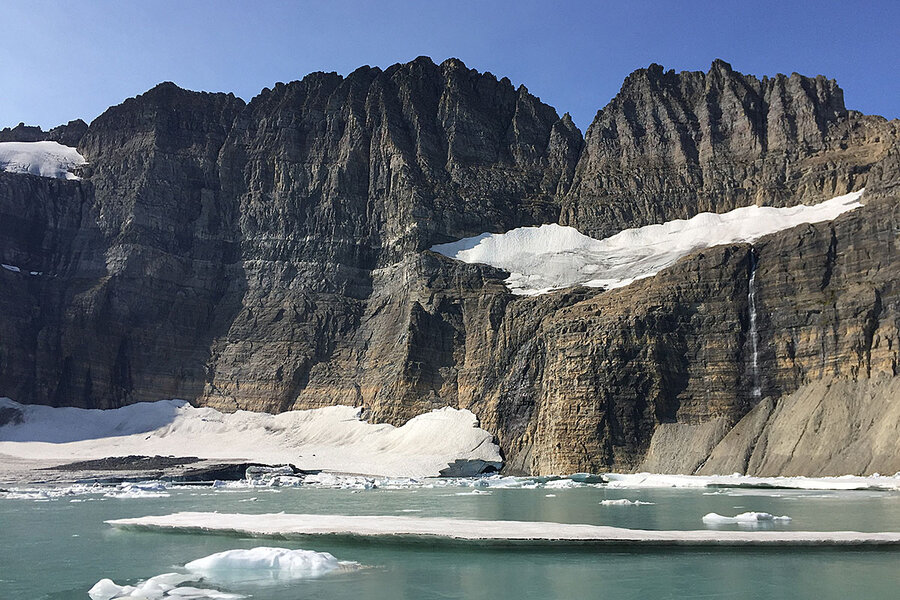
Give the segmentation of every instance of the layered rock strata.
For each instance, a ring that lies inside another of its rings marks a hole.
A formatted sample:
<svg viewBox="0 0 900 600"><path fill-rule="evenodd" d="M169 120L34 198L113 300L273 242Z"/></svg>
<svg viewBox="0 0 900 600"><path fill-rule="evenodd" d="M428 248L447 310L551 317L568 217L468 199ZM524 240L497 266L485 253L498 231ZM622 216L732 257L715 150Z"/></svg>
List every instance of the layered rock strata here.
<svg viewBox="0 0 900 600"><path fill-rule="evenodd" d="M247 104L232 95L189 92L166 83L108 110L86 128L66 126L88 163L79 182L0 173L0 262L22 267L19 272L0 269L0 394L20 401L102 408L175 396L222 409L277 411L340 404L366 406L372 420L399 424L424 411L446 405L471 409L501 443L510 472L552 473L652 467L687 471L737 465L731 428L770 406L764 419L780 421L779 400L828 378L843 382L894 380L898 367L898 271L900 151L897 122L845 110L841 89L831 80L797 76L756 79L716 61L708 73L669 73L656 65L633 73L583 136L570 120L511 82L468 69L456 59L437 64L423 58L383 70L364 67L345 77L320 72L264 91ZM756 203L783 205L819 200L865 187L867 205L831 223L803 226L747 244L697 252L653 278L613 291L577 288L531 298L512 296L503 284L506 273L486 266L461 264L426 250L436 243L522 226L561 221L597 238L630 227ZM770 461L762 449L744 468L787 472L810 468L808 459ZM753 368L748 295L755 268L758 364ZM1 139L49 138L21 126L0 133ZM847 469L885 470L878 460L846 462Z"/></svg>

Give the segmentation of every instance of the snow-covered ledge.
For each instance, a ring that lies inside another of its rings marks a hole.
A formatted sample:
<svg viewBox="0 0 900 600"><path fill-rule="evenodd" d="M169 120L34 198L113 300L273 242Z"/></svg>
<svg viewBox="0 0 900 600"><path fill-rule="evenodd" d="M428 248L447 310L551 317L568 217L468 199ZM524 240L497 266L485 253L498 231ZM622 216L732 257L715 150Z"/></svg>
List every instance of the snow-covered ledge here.
<svg viewBox="0 0 900 600"><path fill-rule="evenodd" d="M468 263L482 263L506 270L512 274L505 282L514 294L535 295L578 285L611 289L625 286L637 280L652 276L691 252L718 245L743 242L750 243L764 236L802 224L829 221L861 206L860 200L864 189L815 204L782 208L750 206L720 214L702 213L692 218L625 230L600 241L584 235L574 228L555 224L518 228L502 234L487 233L450 243L433 246L432 251Z"/></svg>
<svg viewBox="0 0 900 600"><path fill-rule="evenodd" d="M84 157L74 148L63 145L53 141L40 141L38 142L0 142L0 170L15 173L24 173L46 177L73 180L80 179L71 171L76 167L86 164Z"/></svg>

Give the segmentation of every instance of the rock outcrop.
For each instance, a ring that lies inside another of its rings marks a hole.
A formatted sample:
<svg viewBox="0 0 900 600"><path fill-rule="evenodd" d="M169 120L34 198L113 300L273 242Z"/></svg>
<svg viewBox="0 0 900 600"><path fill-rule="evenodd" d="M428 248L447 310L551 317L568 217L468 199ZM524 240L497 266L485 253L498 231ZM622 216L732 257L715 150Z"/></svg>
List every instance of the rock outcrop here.
<svg viewBox="0 0 900 600"><path fill-rule="evenodd" d="M88 124L79 118L64 125L56 126L45 133L40 126L28 126L23 123L11 128L7 127L0 130L0 142L21 142L54 141L67 146L76 147L88 129Z"/></svg>
<svg viewBox="0 0 900 600"><path fill-rule="evenodd" d="M586 133L585 146L571 190L562 205L561 222L599 239L621 230L623 223L636 226L690 217L702 211L720 212L752 204L783 206L840 195L865 186L870 171L897 146L898 124L845 109L842 91L835 82L821 76L810 78L795 74L760 79L735 72L726 62L716 60L708 73L665 71L657 64L630 74L618 95L598 114ZM888 179L894 181L898 173L893 165Z"/></svg>
<svg viewBox="0 0 900 600"><path fill-rule="evenodd" d="M688 471L736 465L736 454L761 453L744 467L775 471L807 468L808 459L781 460L730 441L753 419L786 440L780 400L825 380L892 390L898 371L900 209L898 123L845 110L841 91L832 80L795 76L755 79L716 61L708 73L667 73L658 65L633 73L583 137L570 120L511 82L468 69L460 61L420 59L383 70L366 66L345 77L322 72L266 90L247 104L230 94L195 93L165 83L104 113L86 128L76 123L46 133L22 126L0 132L1 140L50 139L75 143L89 163L78 182L0 173L0 262L21 267L19 271L0 269L0 394L18 401L103 408L173 396L221 409L284 410L342 404L367 407L370 420L399 424L428 409L449 405L472 410L501 443L510 472L552 473L640 467ZM561 221L597 238L633 226L757 203L784 205L824 198L865 187L867 205L830 223L802 226L758 241L697 252L650 279L613 291L577 288L535 297L513 296L502 283L507 273L487 266L460 263L427 251L432 245L490 231ZM747 286L755 270L758 361L753 368ZM879 457L846 468L888 471ZM865 406L867 416L892 399L885 392ZM889 442L876 455L889 456Z"/></svg>

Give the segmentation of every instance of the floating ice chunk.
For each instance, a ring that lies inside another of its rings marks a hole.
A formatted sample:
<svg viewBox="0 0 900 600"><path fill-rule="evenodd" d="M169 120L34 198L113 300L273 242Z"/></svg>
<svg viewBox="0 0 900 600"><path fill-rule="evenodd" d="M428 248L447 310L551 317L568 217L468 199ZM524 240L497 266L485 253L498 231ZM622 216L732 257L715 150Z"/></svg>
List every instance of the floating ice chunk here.
<svg viewBox="0 0 900 600"><path fill-rule="evenodd" d="M38 500L42 501L89 494L99 494L109 489L109 488L97 483L93 484L74 484L69 486L59 487L35 488L13 488L7 491L0 492L0 498L15 500Z"/></svg>
<svg viewBox="0 0 900 600"><path fill-rule="evenodd" d="M358 566L355 562L339 561L329 553L299 549L295 550L275 547L257 547L250 549L238 549L221 552L186 563L185 568L192 572L219 579L223 577L236 580L245 577L248 571L263 572L275 579L294 579L319 576L341 567Z"/></svg>
<svg viewBox="0 0 900 600"><path fill-rule="evenodd" d="M784 522L788 522L792 519L787 516L775 516L769 513L763 512L745 512L732 517L723 516L716 513L708 513L701 520L708 525L731 524L754 525L761 523Z"/></svg>
<svg viewBox="0 0 900 600"><path fill-rule="evenodd" d="M0 142L0 170L15 173L24 173L46 177L74 180L80 179L71 172L74 167L86 164L86 160L73 148L51 141L41 141L37 142Z"/></svg>
<svg viewBox="0 0 900 600"><path fill-rule="evenodd" d="M337 489L374 489L378 487L376 479L371 477L348 475L322 472L308 476L302 481L306 485L311 485L317 487Z"/></svg>
<svg viewBox="0 0 900 600"><path fill-rule="evenodd" d="M156 480L151 482L129 483L122 483L115 489L104 494L104 497L123 499L133 499L154 498L169 497L170 495L166 490L166 485L162 482Z"/></svg>
<svg viewBox="0 0 900 600"><path fill-rule="evenodd" d="M214 600L232 600L246 597L241 595L223 592L213 589L200 588L188 586L181 586L182 583L195 580L196 576L176 573L165 573L151 578L135 586L125 585L121 586L107 578L99 580L87 593L92 600L112 600L120 598L126 598L150 600L179 599Z"/></svg>
<svg viewBox="0 0 900 600"><path fill-rule="evenodd" d="M599 502L600 505L605 506L632 506L649 505L653 505L656 503L638 500L619 499L610 499Z"/></svg>
<svg viewBox="0 0 900 600"><path fill-rule="evenodd" d="M829 221L843 213L861 207L859 200L864 189L814 205L800 205L784 208L749 206L720 214L702 213L688 220L678 220L626 230L600 241L584 235L574 228L555 224L519 228L500 234L487 233L450 243L433 246L432 251L468 263L483 263L509 271L510 275L506 282L512 293L526 295L539 294L576 285L592 287L619 288L640 279L652 276L693 251L717 245L753 241L763 236L801 224Z"/></svg>
<svg viewBox="0 0 900 600"><path fill-rule="evenodd" d="M0 266L4 269L9 271L18 273L22 271L21 270L18 266L7 264L0 264Z"/></svg>
<svg viewBox="0 0 900 600"><path fill-rule="evenodd" d="M93 600L110 600L119 596L123 593L125 586L116 585L111 579L105 578L98 581L88 592L89 597Z"/></svg>

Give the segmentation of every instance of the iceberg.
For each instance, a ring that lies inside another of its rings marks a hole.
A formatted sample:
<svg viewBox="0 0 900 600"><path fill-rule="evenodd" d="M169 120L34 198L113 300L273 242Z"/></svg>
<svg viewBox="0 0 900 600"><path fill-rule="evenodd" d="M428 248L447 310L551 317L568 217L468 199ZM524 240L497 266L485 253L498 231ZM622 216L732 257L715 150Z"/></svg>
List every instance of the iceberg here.
<svg viewBox="0 0 900 600"><path fill-rule="evenodd" d="M762 523L783 522L788 522L792 519L787 516L775 516L766 512L745 512L732 517L723 516L716 513L708 513L701 519L705 524L710 525L728 524L755 525Z"/></svg>
<svg viewBox="0 0 900 600"><path fill-rule="evenodd" d="M119 585L107 578L99 580L87 593L91 600L112 600L120 598L126 598L150 600L178 599L217 600L235 600L247 597L242 595L223 592L213 589L200 588L180 585L182 583L195 580L197 576L174 573L165 573L146 580L134 586L124 585Z"/></svg>
<svg viewBox="0 0 900 600"><path fill-rule="evenodd" d="M221 552L186 563L185 569L221 582L223 576L228 580L242 580L250 572L262 573L273 579L294 579L319 576L339 568L351 568L359 566L357 562L339 561L330 553L299 549L294 550L274 547L257 547L250 549L238 549Z"/></svg>

